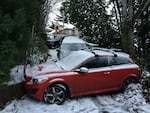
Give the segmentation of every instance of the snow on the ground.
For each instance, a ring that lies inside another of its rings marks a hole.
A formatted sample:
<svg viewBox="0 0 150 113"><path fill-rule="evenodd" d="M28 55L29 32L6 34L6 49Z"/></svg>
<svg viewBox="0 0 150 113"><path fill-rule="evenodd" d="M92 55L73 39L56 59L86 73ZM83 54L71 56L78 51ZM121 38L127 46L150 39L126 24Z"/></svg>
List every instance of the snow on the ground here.
<svg viewBox="0 0 150 113"><path fill-rule="evenodd" d="M128 88L124 93L118 92L120 93L114 93L102 94L90 96L78 97L70 99L68 99L63 105L47 104L43 103L45 102L35 100L26 95L20 100L15 100L8 104L0 113L150 113L150 104L146 103L145 100L142 95L141 85L140 84L136 84L136 85L133 84L128 87Z"/></svg>

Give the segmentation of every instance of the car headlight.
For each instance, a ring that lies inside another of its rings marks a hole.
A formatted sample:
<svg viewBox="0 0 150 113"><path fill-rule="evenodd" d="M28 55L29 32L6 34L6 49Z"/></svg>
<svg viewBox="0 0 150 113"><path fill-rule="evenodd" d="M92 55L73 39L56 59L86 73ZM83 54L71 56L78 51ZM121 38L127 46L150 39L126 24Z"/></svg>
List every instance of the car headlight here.
<svg viewBox="0 0 150 113"><path fill-rule="evenodd" d="M38 83L36 84L40 83L43 83L49 79L47 78L32 78L30 82L33 83Z"/></svg>

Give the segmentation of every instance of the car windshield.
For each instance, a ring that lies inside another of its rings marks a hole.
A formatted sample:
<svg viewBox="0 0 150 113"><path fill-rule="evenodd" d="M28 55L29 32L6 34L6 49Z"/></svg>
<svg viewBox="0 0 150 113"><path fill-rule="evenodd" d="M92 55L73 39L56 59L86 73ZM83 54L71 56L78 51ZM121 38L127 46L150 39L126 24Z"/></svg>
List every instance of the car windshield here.
<svg viewBox="0 0 150 113"><path fill-rule="evenodd" d="M64 51L62 50L69 51L76 51L81 49L85 49L86 48L86 44L84 43L63 43L61 46L61 50Z"/></svg>
<svg viewBox="0 0 150 113"><path fill-rule="evenodd" d="M70 71L71 70L80 64L87 59L94 56L92 53L86 51L78 50L80 51L75 51L73 52L69 55L63 58L56 63L56 64L65 70Z"/></svg>
<svg viewBox="0 0 150 113"><path fill-rule="evenodd" d="M78 38L79 37L73 36L69 36L67 37L63 40L63 41L61 45L61 51L65 50L66 51L77 51L78 50L87 48L86 44L83 40Z"/></svg>

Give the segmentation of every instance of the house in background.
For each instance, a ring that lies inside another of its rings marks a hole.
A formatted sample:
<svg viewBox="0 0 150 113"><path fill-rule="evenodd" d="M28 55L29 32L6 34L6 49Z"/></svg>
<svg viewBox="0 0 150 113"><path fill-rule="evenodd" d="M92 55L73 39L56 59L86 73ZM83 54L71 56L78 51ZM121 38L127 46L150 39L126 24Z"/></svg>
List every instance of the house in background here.
<svg viewBox="0 0 150 113"><path fill-rule="evenodd" d="M73 25L69 23L64 23L59 21L59 22L54 23L55 27L56 28L49 33L50 34L55 35L59 34L57 35L65 35L70 36L71 35L75 36L79 36L80 34L77 28Z"/></svg>

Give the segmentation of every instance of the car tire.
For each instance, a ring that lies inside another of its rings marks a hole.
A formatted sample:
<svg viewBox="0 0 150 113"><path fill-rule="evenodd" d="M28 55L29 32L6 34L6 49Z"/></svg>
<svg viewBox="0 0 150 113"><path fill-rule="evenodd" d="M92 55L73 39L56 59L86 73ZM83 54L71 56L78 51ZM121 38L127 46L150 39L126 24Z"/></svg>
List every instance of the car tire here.
<svg viewBox="0 0 150 113"><path fill-rule="evenodd" d="M135 77L130 77L124 81L122 85L121 90L122 91L126 90L129 84L136 83L137 83L137 81Z"/></svg>
<svg viewBox="0 0 150 113"><path fill-rule="evenodd" d="M66 100L67 94L66 88L64 86L60 84L54 84L56 85L49 86L44 92L43 99L46 103L51 104L55 104L59 105L64 104L62 103Z"/></svg>

